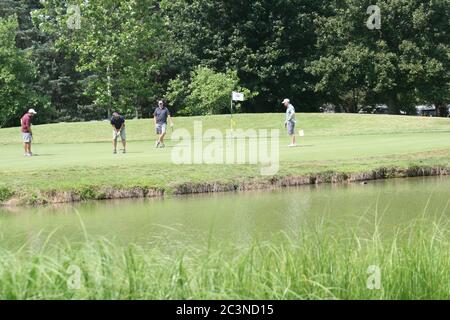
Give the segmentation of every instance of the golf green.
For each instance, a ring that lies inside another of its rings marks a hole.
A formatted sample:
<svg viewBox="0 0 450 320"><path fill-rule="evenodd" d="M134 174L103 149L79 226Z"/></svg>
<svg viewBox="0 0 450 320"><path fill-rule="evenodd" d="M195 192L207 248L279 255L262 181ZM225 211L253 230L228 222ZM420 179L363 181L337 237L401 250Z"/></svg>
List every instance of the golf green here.
<svg viewBox="0 0 450 320"><path fill-rule="evenodd" d="M197 164L177 165L173 163L173 152L178 142L172 140L170 131L165 149L155 149L155 137L152 119L126 121L128 143L127 154L112 155L111 128L108 122L66 123L33 126L34 138L33 151L37 156L29 158L23 156L19 128L0 129L0 200L6 200L14 195L20 198L39 197L41 192L82 190L86 188L119 187L123 188L144 187L160 189L168 193L181 184L241 181L256 179L268 179L260 175L260 165L244 164ZM450 119L375 115L313 114L298 114L298 129L304 129L306 136L299 139L299 148L288 148L289 140L284 130L282 114L260 114L252 115L242 114L235 116L236 128L249 129L279 129L281 134L279 144L279 169L276 176L288 176L327 172L357 173L380 168L447 167L450 163ZM208 116L204 117L175 118L175 129L183 129L187 132L193 133L195 121L202 124L204 130L217 129L224 133L230 126L230 116ZM203 141L205 147L209 141Z"/></svg>

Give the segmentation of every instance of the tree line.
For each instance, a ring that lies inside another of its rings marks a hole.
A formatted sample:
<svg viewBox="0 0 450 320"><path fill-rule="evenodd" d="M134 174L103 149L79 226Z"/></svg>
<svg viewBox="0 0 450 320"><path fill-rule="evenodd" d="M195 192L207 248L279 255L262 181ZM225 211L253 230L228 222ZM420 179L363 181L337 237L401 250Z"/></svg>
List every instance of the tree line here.
<svg viewBox="0 0 450 320"><path fill-rule="evenodd" d="M280 99L289 96L300 112L317 112L322 105L333 104L345 112L358 112L367 105L387 104L391 113L414 113L416 104L435 104L439 116L446 116L450 99L450 41L449 37L450 5L449 0L385 0L375 2L379 9L379 26L369 29L370 13L366 9L375 3L368 0L259 0L253 1L231 0L98 0L94 1L72 0L1 0L0 8L0 127L17 125L17 118L30 106L40 111L39 122L80 121L106 118L113 111L119 111L129 117L146 117L150 115L158 98L166 98L175 113L182 115L220 114L229 112L230 91L243 91L248 100L238 106L240 112L273 112L282 110Z"/></svg>

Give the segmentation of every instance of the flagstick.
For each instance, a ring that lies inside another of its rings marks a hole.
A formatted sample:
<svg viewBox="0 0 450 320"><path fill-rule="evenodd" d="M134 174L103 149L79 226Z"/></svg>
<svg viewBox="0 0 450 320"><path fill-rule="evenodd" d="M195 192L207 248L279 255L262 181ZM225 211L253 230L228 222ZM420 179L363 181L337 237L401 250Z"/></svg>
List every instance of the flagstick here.
<svg viewBox="0 0 450 320"><path fill-rule="evenodd" d="M231 132L232 137L233 135L233 129L234 131L233 124L233 96L231 100L230 115L230 120Z"/></svg>
<svg viewBox="0 0 450 320"><path fill-rule="evenodd" d="M234 127L235 121L234 123L233 116L233 102L238 101L243 101L245 100L244 95L243 93L235 92L233 91L231 95L231 101L230 114L231 130L231 134L233 135Z"/></svg>

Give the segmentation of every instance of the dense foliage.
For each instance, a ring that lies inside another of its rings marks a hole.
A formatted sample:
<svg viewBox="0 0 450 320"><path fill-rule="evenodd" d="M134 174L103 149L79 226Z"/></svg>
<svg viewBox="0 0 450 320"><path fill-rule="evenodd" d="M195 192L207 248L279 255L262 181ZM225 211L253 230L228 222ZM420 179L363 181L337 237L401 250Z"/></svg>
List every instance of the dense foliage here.
<svg viewBox="0 0 450 320"><path fill-rule="evenodd" d="M381 28L372 30L367 27L369 0L261 0L251 1L229 0L99 0L93 1L71 0L0 0L0 126L17 125L17 119L29 106L40 110L37 121L46 122L104 119L115 109L130 117L148 117L158 97L165 97L176 112L186 115L229 113L229 98L232 90L244 90L248 100L241 105L242 112L271 112L283 110L279 100L289 96L301 112L318 111L322 105L332 104L347 112L358 112L367 105L387 104L391 113L413 113L416 104L434 104L441 116L447 116L447 106L450 101L450 4L448 0L386 0L376 2L381 10Z"/></svg>
<svg viewBox="0 0 450 320"><path fill-rule="evenodd" d="M16 45L15 38L15 32L18 27L17 17L14 15L8 18L0 20L0 106L2 106L0 114L0 126L18 124L18 120L14 123L14 116L19 113L23 105L32 105L36 103L37 95L32 89L33 77L33 69L29 57L29 53L19 49Z"/></svg>
<svg viewBox="0 0 450 320"><path fill-rule="evenodd" d="M212 69L204 67L199 67L192 72L189 81L184 81L179 77L169 82L167 97L173 104L181 106L181 109L177 110L180 115L207 115L227 113L231 109L230 100L230 93L236 90L240 91L247 97L252 97L257 95L257 93L252 93L247 89L239 86L239 79L236 72L221 73L212 71ZM233 112L236 110L233 104ZM240 108L240 104L236 106Z"/></svg>

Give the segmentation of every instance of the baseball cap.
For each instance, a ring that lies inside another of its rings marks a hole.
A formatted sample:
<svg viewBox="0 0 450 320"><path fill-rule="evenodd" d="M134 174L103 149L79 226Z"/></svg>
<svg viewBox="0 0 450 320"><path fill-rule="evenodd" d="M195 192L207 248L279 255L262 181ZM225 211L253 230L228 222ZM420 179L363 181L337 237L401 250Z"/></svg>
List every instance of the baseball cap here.
<svg viewBox="0 0 450 320"><path fill-rule="evenodd" d="M283 100L282 104L289 103L290 103L290 100L286 98L286 99Z"/></svg>
<svg viewBox="0 0 450 320"><path fill-rule="evenodd" d="M29 109L28 112L29 113L33 114L37 114L37 112L33 109Z"/></svg>

